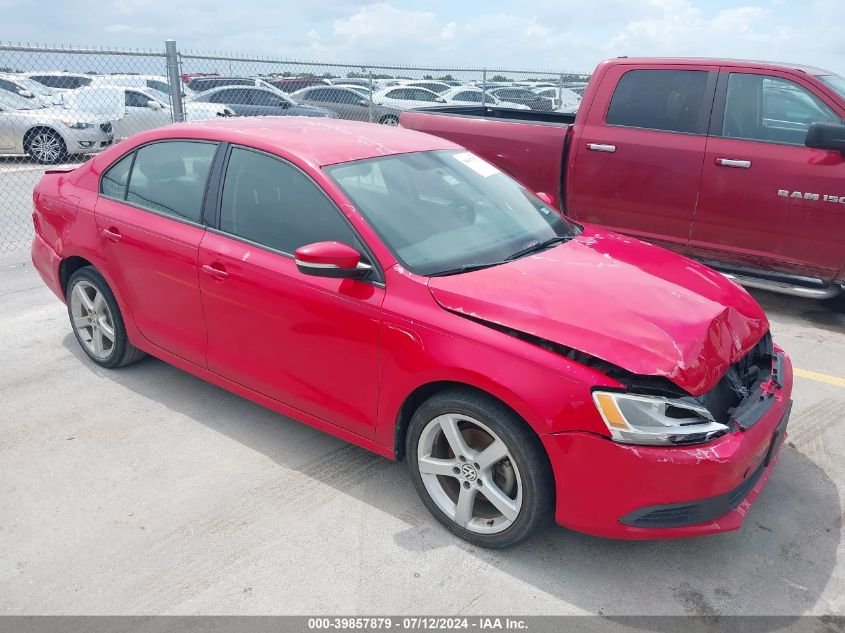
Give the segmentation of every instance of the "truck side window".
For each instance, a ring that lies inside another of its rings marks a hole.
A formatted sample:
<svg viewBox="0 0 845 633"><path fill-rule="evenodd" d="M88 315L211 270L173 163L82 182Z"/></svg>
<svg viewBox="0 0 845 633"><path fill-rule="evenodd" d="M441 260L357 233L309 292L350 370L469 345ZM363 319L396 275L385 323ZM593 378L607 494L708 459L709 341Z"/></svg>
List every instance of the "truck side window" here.
<svg viewBox="0 0 845 633"><path fill-rule="evenodd" d="M789 80L765 75L741 73L730 73L728 84L722 133L723 137L762 141L784 144L803 145L809 125L814 122L830 122L841 123L839 117L817 97L799 85Z"/></svg>
<svg viewBox="0 0 845 633"><path fill-rule="evenodd" d="M606 117L606 124L611 125L694 134L704 134L707 123L702 116L708 77L708 71L644 69L628 71L621 77L613 95Z"/></svg>

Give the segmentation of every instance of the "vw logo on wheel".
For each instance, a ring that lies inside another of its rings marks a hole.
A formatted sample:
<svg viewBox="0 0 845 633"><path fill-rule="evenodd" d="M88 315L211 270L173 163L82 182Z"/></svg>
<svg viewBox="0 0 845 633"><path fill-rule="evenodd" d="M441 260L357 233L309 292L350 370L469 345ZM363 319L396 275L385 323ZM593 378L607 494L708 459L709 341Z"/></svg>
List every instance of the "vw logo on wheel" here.
<svg viewBox="0 0 845 633"><path fill-rule="evenodd" d="M469 481L476 481L478 474L476 470L473 465L467 463L462 466L462 473L465 478Z"/></svg>

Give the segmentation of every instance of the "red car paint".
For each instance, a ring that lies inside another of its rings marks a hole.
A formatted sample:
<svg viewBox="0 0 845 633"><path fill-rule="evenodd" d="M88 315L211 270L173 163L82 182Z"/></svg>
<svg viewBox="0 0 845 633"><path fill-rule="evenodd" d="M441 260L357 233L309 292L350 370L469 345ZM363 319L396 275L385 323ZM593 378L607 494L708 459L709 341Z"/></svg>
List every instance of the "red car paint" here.
<svg viewBox="0 0 845 633"><path fill-rule="evenodd" d="M748 272L760 277L772 274L811 279L821 284L845 283L845 232L843 226L845 203L845 156L837 151L724 136L721 130L728 78L735 73L787 80L810 95L845 120L845 99L818 77L833 74L819 69L754 62L699 59L617 59L602 62L593 74L576 116L529 113L465 116L484 110L464 108L463 116L453 116L460 108L404 112L400 119L401 126L451 139L507 171L533 191L549 193L570 217L653 242L728 271ZM702 108L708 118L699 134L607 124L606 120L612 99L623 76L634 70L708 72L710 77ZM721 165L723 159L750 161L748 168L732 168ZM599 145L616 151L590 151Z"/></svg>
<svg viewBox="0 0 845 633"><path fill-rule="evenodd" d="M697 447L634 447L614 443L591 398L592 388L620 389L624 385L601 370L491 327L499 324L570 346L638 374L668 377L694 395L705 391L768 330L764 314L744 290L707 268L656 247L589 227L575 240L501 266L449 277L425 278L403 268L322 168L327 165L376 156L458 147L436 137L374 124L293 118L217 120L148 131L116 145L72 171L46 174L34 191L36 236L32 248L33 263L50 289L64 302L67 265L82 257L101 272L116 296L131 343L152 355L251 400L388 457L401 457L403 407L419 390L457 383L481 390L506 403L534 430L547 450L557 483L557 522L582 531L622 538L657 538L695 535L735 529L773 467L770 463L742 504L717 521L677 528L636 528L619 522L624 513L647 505L689 501L726 493L743 483L769 448L775 427L786 414L792 387L791 367L784 354L780 382L765 385L773 404L757 424ZM384 273L383 283L302 275L294 259L200 226L181 222L99 196L99 175L127 152L151 141L174 138L225 141L266 151L293 162L319 185L354 226Z"/></svg>

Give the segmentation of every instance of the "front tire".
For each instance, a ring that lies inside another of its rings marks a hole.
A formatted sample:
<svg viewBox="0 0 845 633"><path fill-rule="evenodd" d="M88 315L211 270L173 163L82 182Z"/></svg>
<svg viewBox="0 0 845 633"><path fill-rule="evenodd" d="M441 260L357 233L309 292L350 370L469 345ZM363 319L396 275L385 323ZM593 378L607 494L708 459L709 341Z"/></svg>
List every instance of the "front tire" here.
<svg viewBox="0 0 845 633"><path fill-rule="evenodd" d="M129 342L120 310L116 300L103 276L93 267L87 266L74 271L68 283L66 297L68 312L73 331L80 346L89 358L101 367L114 368L134 363L146 355Z"/></svg>
<svg viewBox="0 0 845 633"><path fill-rule="evenodd" d="M27 135L24 141L24 147L25 151L32 159L41 164L55 164L67 158L67 149L64 141L57 131L41 128L30 131Z"/></svg>
<svg viewBox="0 0 845 633"><path fill-rule="evenodd" d="M539 527L549 522L554 508L554 480L547 456L537 437L513 411L492 397L466 390L451 390L434 395L420 406L411 420L406 440L406 453L412 481L423 502L431 513L452 532L463 539L480 546L490 548L505 548L525 540Z"/></svg>

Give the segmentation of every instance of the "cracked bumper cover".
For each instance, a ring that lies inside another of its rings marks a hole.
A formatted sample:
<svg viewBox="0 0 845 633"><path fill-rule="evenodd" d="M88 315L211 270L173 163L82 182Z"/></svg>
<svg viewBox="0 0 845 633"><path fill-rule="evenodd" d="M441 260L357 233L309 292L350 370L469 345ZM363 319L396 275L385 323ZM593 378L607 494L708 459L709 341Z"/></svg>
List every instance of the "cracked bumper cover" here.
<svg viewBox="0 0 845 633"><path fill-rule="evenodd" d="M567 432L542 436L551 460L556 482L556 521L565 527L599 536L627 539L675 538L702 535L739 529L748 510L764 486L776 463L786 433L781 424L788 416L791 403L792 367L789 359L784 353L780 388L774 402L751 428L728 434L701 446L677 447L650 447L619 444L599 435L581 432ZM652 522L641 520L650 515Z"/></svg>

